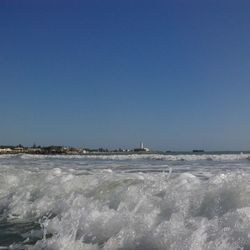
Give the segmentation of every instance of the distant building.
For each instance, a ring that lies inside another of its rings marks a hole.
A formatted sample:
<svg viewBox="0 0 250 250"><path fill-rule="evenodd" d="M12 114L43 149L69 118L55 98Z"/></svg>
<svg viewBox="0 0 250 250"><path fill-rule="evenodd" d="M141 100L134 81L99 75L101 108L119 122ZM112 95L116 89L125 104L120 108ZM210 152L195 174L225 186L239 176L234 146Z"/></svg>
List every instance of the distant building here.
<svg viewBox="0 0 250 250"><path fill-rule="evenodd" d="M42 149L40 148L29 148L28 151L30 153L38 153L42 152Z"/></svg>
<svg viewBox="0 0 250 250"><path fill-rule="evenodd" d="M8 148L0 148L0 153L11 153L12 151L12 149Z"/></svg>
<svg viewBox="0 0 250 250"><path fill-rule="evenodd" d="M139 148L135 148L134 151L135 152L149 152L150 151L149 148L145 148L142 141L140 143L140 147Z"/></svg>
<svg viewBox="0 0 250 250"><path fill-rule="evenodd" d="M22 147L18 147L20 146L13 148L13 153L23 153L24 152L24 148Z"/></svg>

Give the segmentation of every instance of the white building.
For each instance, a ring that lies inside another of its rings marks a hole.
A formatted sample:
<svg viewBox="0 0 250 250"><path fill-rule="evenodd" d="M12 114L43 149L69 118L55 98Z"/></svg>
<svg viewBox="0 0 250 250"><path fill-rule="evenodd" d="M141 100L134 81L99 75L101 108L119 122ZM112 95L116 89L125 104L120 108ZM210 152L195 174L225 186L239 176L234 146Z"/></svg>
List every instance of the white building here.
<svg viewBox="0 0 250 250"><path fill-rule="evenodd" d="M140 147L135 149L134 150L134 151L141 152L149 152L150 151L149 148L145 148L142 141L140 143Z"/></svg>
<svg viewBox="0 0 250 250"><path fill-rule="evenodd" d="M13 151L9 148L1 148L0 151L0 153L9 153Z"/></svg>

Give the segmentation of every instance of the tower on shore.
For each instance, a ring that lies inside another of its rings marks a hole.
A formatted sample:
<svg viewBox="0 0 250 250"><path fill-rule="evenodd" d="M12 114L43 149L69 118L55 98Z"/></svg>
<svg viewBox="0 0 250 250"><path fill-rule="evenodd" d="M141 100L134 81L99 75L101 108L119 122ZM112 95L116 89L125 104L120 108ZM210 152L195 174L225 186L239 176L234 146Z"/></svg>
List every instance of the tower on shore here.
<svg viewBox="0 0 250 250"><path fill-rule="evenodd" d="M149 152L150 150L149 149L144 147L144 145L142 141L140 141L140 147L139 148L135 148L134 151L134 152L138 152L142 153L145 152Z"/></svg>

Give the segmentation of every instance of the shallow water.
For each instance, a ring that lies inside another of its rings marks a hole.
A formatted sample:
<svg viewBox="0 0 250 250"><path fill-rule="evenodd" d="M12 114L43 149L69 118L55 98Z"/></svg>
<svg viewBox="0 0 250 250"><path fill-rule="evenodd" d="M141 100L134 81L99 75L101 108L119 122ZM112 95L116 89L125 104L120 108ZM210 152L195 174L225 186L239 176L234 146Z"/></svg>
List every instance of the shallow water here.
<svg viewBox="0 0 250 250"><path fill-rule="evenodd" d="M167 155L117 155L95 156L64 156L0 155L0 249L68 249L141 250L172 249L176 250L221 249L250 249L250 163L248 154L203 154L193 155L189 154Z"/></svg>

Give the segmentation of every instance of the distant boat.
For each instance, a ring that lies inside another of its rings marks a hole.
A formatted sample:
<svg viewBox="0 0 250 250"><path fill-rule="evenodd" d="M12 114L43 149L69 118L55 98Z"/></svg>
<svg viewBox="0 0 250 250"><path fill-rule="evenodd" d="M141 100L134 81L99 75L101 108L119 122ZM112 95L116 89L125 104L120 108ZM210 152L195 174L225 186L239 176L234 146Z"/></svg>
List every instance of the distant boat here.
<svg viewBox="0 0 250 250"><path fill-rule="evenodd" d="M194 150L191 152L196 153L202 153L206 151L202 150Z"/></svg>

